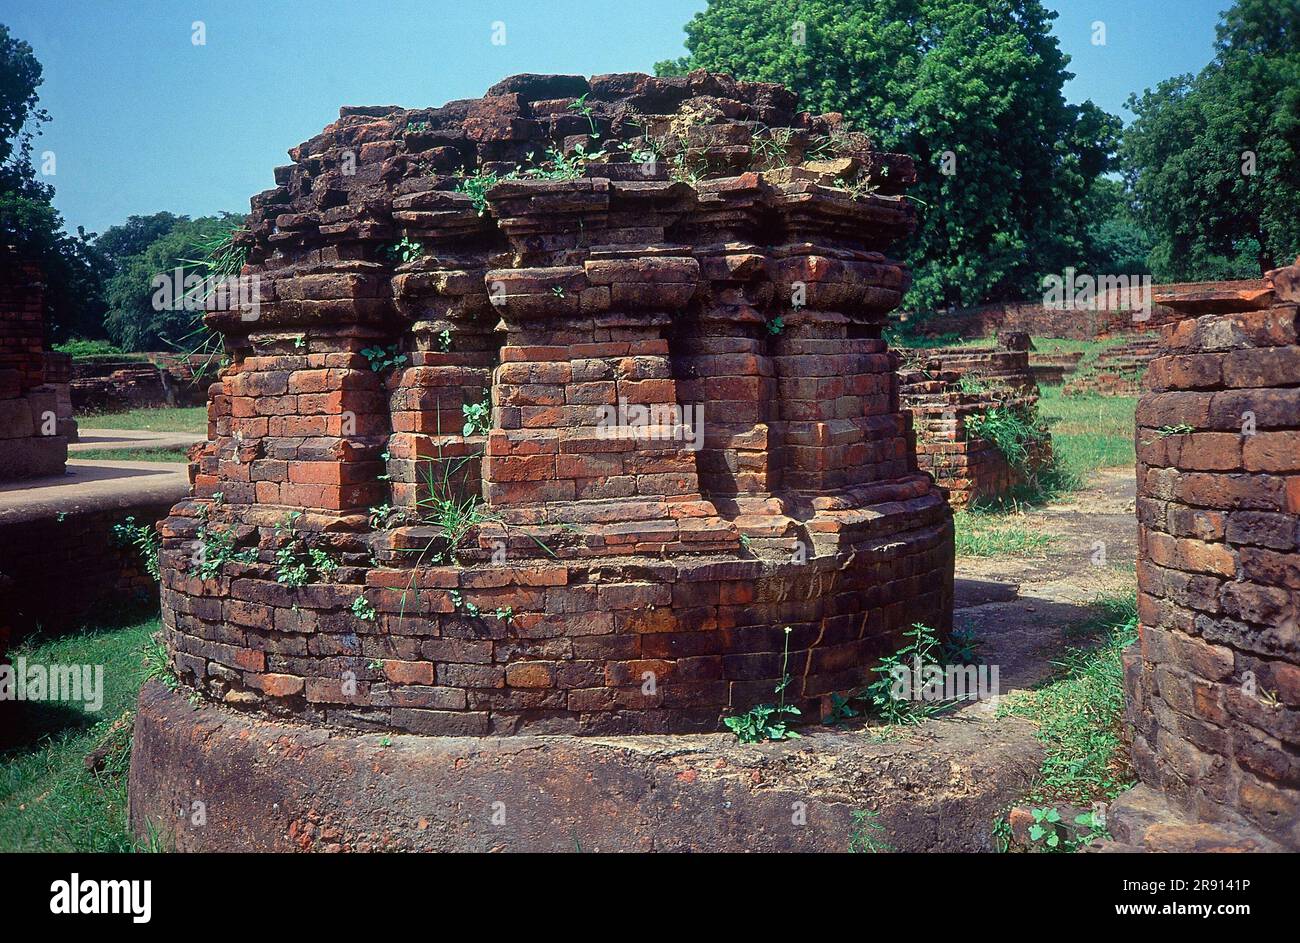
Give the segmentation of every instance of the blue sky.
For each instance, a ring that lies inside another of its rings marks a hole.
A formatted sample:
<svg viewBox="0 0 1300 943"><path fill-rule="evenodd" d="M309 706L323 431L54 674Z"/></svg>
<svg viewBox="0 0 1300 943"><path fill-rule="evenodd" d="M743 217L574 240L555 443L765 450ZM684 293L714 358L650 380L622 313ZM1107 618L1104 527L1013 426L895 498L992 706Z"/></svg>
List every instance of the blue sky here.
<svg viewBox="0 0 1300 943"><path fill-rule="evenodd" d="M56 155L55 203L69 225L99 232L131 215L165 210L199 216L223 209L247 211L249 196L272 185L272 167L287 162L285 151L336 118L340 104L428 105L479 95L501 77L520 72L594 73L651 70L654 62L684 53L682 26L706 0L335 0L0 0L0 21L32 45L46 72L40 100L53 117L36 148ZM1046 0L1060 15L1054 28L1077 76L1066 89L1070 100L1091 99L1118 114L1127 96L1174 74L1197 71L1210 61L1217 13L1231 0ZM206 26L206 46L193 45L190 25L198 19ZM1106 23L1106 46L1092 45L1093 22ZM494 20L506 24L506 44L490 42Z"/></svg>

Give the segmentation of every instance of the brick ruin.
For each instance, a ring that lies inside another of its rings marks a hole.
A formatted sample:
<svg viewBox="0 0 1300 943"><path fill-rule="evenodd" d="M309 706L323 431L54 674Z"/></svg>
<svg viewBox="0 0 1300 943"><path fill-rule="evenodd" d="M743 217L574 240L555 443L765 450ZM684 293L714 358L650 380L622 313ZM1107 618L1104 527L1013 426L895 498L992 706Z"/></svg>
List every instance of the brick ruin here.
<svg viewBox="0 0 1300 943"><path fill-rule="evenodd" d="M65 379L66 359L45 351L43 325L43 277L39 268L11 248L0 246L0 481L26 479L62 474L66 462L68 441L76 436Z"/></svg>
<svg viewBox="0 0 1300 943"><path fill-rule="evenodd" d="M1088 364L1080 367L1064 386L1063 395L1097 394L1107 396L1135 396L1140 392L1143 378L1149 365L1160 349L1160 337L1152 332L1128 338L1119 343L1105 348Z"/></svg>
<svg viewBox="0 0 1300 943"><path fill-rule="evenodd" d="M1160 354L1152 362L1137 411L1140 640L1126 655L1127 717L1134 730L1133 757L1142 785L1117 802L1115 834L1124 842L1153 849L1274 848L1300 849L1300 340L1299 336L1300 264L1273 273L1271 305L1233 313L1202 314L1203 299L1185 303L1186 320L1162 328Z"/></svg>
<svg viewBox="0 0 1300 943"><path fill-rule="evenodd" d="M200 353L191 357L167 352L151 352L137 355L99 356L76 360L72 363L69 377L71 404L77 413L116 412L138 408L205 406L211 378L217 366Z"/></svg>
<svg viewBox="0 0 1300 943"><path fill-rule="evenodd" d="M1086 340L1150 331L1186 317L1184 303L1195 302L1203 313L1247 310L1267 304L1271 293L1262 279L1217 282L1175 283L1150 286L1151 302L1149 317L1135 318L1128 295L1114 290L1102 292L1091 306L1050 307L1038 302L1001 302L945 312L923 318L918 325L920 333L934 337L954 333L964 337L992 337L1003 332L1024 332L1034 336Z"/></svg>
<svg viewBox="0 0 1300 943"><path fill-rule="evenodd" d="M968 428L967 419L985 416L992 409L1012 409L1033 416L1040 394L1029 364L1029 339L1027 334L1012 332L1002 336L999 348L971 347L908 350L899 372L901 401L912 415L918 466L930 474L946 492L953 507L965 507L975 500L1000 498L1025 481L1023 472L1012 466L997 446ZM1029 468L1046 463L1051 454L1040 449L1027 464Z"/></svg>
<svg viewBox="0 0 1300 943"><path fill-rule="evenodd" d="M916 177L909 158L879 153L835 117L795 113L795 95L778 86L698 73L684 78L513 76L481 98L428 109L344 108L338 121L291 152L272 189L252 199L246 272L261 279L260 310L209 313L233 360L210 395L209 441L198 460L193 494L161 524L164 632L181 680L228 704L332 726L444 734L663 732L718 729L721 714L770 701L785 670L785 700L814 716L828 694L856 688L914 621L949 628L953 585L952 514L942 493L917 466L882 326L910 282L906 268L883 253L914 224L901 190Z"/></svg>

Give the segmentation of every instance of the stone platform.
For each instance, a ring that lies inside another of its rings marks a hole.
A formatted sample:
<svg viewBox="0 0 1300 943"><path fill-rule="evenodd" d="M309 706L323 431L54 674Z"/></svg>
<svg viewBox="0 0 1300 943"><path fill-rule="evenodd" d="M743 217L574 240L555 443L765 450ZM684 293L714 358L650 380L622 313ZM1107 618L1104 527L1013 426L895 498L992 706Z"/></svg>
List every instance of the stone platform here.
<svg viewBox="0 0 1300 943"><path fill-rule="evenodd" d="M168 849L183 851L767 851L847 851L857 811L872 811L882 829L871 834L898 852L993 850L991 826L998 813L1028 789L1043 759L1029 721L964 712L956 718L929 721L891 742L876 742L860 730L807 729L803 740L745 746L724 734L615 737L527 736L476 738L346 733L321 727L265 720L207 703L194 707L185 696L151 680L142 692L135 729L130 785L131 824L139 836L152 830ZM194 802L202 802L207 824L193 826Z"/></svg>

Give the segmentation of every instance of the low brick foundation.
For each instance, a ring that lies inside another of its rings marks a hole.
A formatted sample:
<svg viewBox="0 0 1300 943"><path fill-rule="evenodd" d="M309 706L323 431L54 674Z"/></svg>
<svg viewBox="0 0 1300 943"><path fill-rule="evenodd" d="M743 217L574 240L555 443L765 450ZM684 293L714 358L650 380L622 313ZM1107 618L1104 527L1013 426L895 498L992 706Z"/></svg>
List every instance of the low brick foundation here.
<svg viewBox="0 0 1300 943"><path fill-rule="evenodd" d="M930 473L954 507L964 507L976 500L1002 498L1025 479L993 443L971 432L966 420L985 415L991 409L1010 409L1033 413L1038 399L1038 389L1030 369L1026 335L1017 335L1025 341L1021 349L961 348L909 351L900 372L900 401L911 413L919 469ZM1040 466L1051 459L1048 453L1035 455L1031 464Z"/></svg>
<svg viewBox="0 0 1300 943"><path fill-rule="evenodd" d="M201 356L194 364L187 358L169 353L149 353L129 358L112 358L98 357L74 361L69 385L71 402L77 413L116 412L137 408L202 406L206 404L209 383L195 376L214 378L215 364L209 367Z"/></svg>
<svg viewBox="0 0 1300 943"><path fill-rule="evenodd" d="M909 158L878 153L831 118L797 114L789 91L697 72L688 78L516 76L482 99L433 109L357 108L292 152L273 189L253 199L247 273L262 280L259 318L210 314L233 359L210 403L212 439L200 457L195 492L163 523L163 623L179 677L222 703L331 726L459 735L717 730L722 714L773 701L785 673L784 700L815 716L831 694L857 688L913 622L950 627L954 546L950 508L913 456L882 325L909 285L908 271L882 253L914 224L900 189L915 178ZM606 154L573 179L483 179L528 166L530 154L590 145L595 132ZM485 423L464 429L466 408L491 403ZM693 184L667 176L677 166L699 168ZM850 180L871 181L871 195L853 198Z"/></svg>
<svg viewBox="0 0 1300 943"><path fill-rule="evenodd" d="M1300 847L1300 341L1297 336L1300 266L1274 273L1277 293L1268 309L1198 316L1198 302L1187 303L1188 319L1162 329L1160 354L1152 361L1137 412L1140 643L1126 654L1127 719L1134 729L1133 758L1143 784L1161 793L1170 813L1194 825L1159 833L1161 813L1148 799L1120 800L1122 838L1135 845L1170 848L1171 835L1237 847ZM1203 823L1223 823L1225 829L1207 831ZM1254 830L1261 838L1243 838L1242 829Z"/></svg>
<svg viewBox="0 0 1300 943"><path fill-rule="evenodd" d="M1105 349L1085 368L1078 371L1063 389L1063 395L1075 395L1096 394L1108 396L1136 396L1140 391L1143 377L1150 363L1159 351L1160 341L1156 335L1148 335L1131 339Z"/></svg>

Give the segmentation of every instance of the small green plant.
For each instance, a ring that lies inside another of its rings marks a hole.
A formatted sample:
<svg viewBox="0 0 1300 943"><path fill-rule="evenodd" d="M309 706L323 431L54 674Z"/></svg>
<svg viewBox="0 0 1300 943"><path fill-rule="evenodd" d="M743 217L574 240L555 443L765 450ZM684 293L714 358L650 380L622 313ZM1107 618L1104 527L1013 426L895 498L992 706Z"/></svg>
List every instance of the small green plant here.
<svg viewBox="0 0 1300 943"><path fill-rule="evenodd" d="M363 621L374 622L377 617L377 612L373 606L364 595L359 595L353 602L351 606L351 612L357 618Z"/></svg>
<svg viewBox="0 0 1300 943"><path fill-rule="evenodd" d="M309 548L308 554L311 567L325 580L330 580L339 567L339 563L325 550L317 548Z"/></svg>
<svg viewBox="0 0 1300 943"><path fill-rule="evenodd" d="M569 104L566 108L576 112L588 120L590 129L589 136L594 139L598 139L600 135L595 125L592 107L586 103L590 92L586 92Z"/></svg>
<svg viewBox="0 0 1300 943"><path fill-rule="evenodd" d="M1056 809L1050 808L1035 808L1031 810L1033 822L1029 829L1029 837L1031 842L1041 842L1049 849L1056 849L1060 843L1060 836L1055 825L1061 821L1061 815Z"/></svg>
<svg viewBox="0 0 1300 943"><path fill-rule="evenodd" d="M1165 438L1177 435L1189 434L1195 432L1195 427L1185 423L1180 423L1173 425L1165 425L1158 428L1156 432L1161 438Z"/></svg>
<svg viewBox="0 0 1300 943"><path fill-rule="evenodd" d="M170 655L161 637L161 633L155 633L149 637L141 650L144 662L146 678L156 679L170 690L175 690L179 684L172 665Z"/></svg>
<svg viewBox="0 0 1300 943"><path fill-rule="evenodd" d="M1050 852L1075 852L1097 840L1107 839L1111 837L1105 824L1091 811L1077 814L1071 823L1066 823L1056 808L1048 806L1029 809L1033 820L1028 831L1028 837L1033 847Z"/></svg>
<svg viewBox="0 0 1300 943"><path fill-rule="evenodd" d="M833 725L859 717L863 712L852 706L853 698L843 696L837 693L831 693L830 698L831 704L830 709L825 719L826 724Z"/></svg>
<svg viewBox="0 0 1300 943"><path fill-rule="evenodd" d="M556 297L561 299L566 297L564 287L557 285L556 286L552 286L551 291Z"/></svg>
<svg viewBox="0 0 1300 943"><path fill-rule="evenodd" d="M293 588L301 587L309 581L309 571L307 565L299 560L294 550L290 545L279 549L275 555L276 577L277 582Z"/></svg>
<svg viewBox="0 0 1300 943"><path fill-rule="evenodd" d="M863 690L864 698L870 702L876 715L888 725L915 724L946 709L948 705L915 697L896 697L895 686L899 673L911 674L917 665L924 666L939 664L942 647L933 630L921 623L914 623L911 629L902 634L910 641L891 655L886 656L873 671L878 677Z"/></svg>
<svg viewBox="0 0 1300 943"><path fill-rule="evenodd" d="M417 241L413 240L409 237L403 237L399 242L387 247L384 251L387 258L392 261L402 263L408 263L420 257L424 254L423 246Z"/></svg>
<svg viewBox="0 0 1300 943"><path fill-rule="evenodd" d="M463 179L457 183L456 190L470 196L473 205L479 216L485 215L488 209L487 191L498 184L502 178L495 173L480 173Z"/></svg>
<svg viewBox="0 0 1300 943"><path fill-rule="evenodd" d="M497 618L505 622L509 622L513 618L514 612L513 607L507 607L498 607L495 612Z"/></svg>
<svg viewBox="0 0 1300 943"><path fill-rule="evenodd" d="M766 327L769 333L775 336L780 334L784 330L785 324L782 316L778 315L768 321Z"/></svg>
<svg viewBox="0 0 1300 943"><path fill-rule="evenodd" d="M222 492L214 492L211 504L201 505L198 511L199 527L195 530L199 547L191 561L195 575L204 580L220 577L227 563L255 563L259 557L256 546L237 550L237 534L232 526L218 532L211 527L210 514L212 508L220 508L225 500Z"/></svg>
<svg viewBox="0 0 1300 943"><path fill-rule="evenodd" d="M407 354L399 354L397 344L386 347L377 346L365 348L360 352L367 360L372 370L377 373L384 373L402 366L408 362Z"/></svg>
<svg viewBox="0 0 1300 943"><path fill-rule="evenodd" d="M386 529L403 523L407 517L407 512L404 508L396 507L387 503L369 508L369 524L372 529L379 530Z"/></svg>
<svg viewBox="0 0 1300 943"><path fill-rule="evenodd" d="M854 810L851 814L853 826L849 841L849 853L888 853L895 849L884 840L885 827L878 822L878 813L871 810Z"/></svg>
<svg viewBox="0 0 1300 943"><path fill-rule="evenodd" d="M134 545L139 553L146 571L150 577L156 581L160 579L160 572L158 560L158 553L161 546L161 537L154 526L143 524L137 524L134 516L127 516L122 523L112 525L111 532L115 542L122 546Z"/></svg>
<svg viewBox="0 0 1300 943"><path fill-rule="evenodd" d="M482 402L462 405L462 412L465 420L462 430L462 437L468 437L475 435L487 435L491 428L491 407L490 398L485 398Z"/></svg>
<svg viewBox="0 0 1300 943"><path fill-rule="evenodd" d="M449 352L452 347L452 335L450 329L445 329L436 334L436 349L440 352Z"/></svg>
<svg viewBox="0 0 1300 943"><path fill-rule="evenodd" d="M723 718L723 722L742 743L754 743L770 740L797 739L802 736L790 728L787 718L799 716L801 712L794 706L785 704L785 692L792 680L787 670L791 627L786 627L783 654L782 678L773 691L779 695L778 705L763 704L754 706L744 713Z"/></svg>

